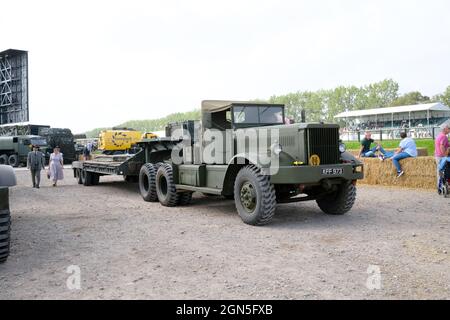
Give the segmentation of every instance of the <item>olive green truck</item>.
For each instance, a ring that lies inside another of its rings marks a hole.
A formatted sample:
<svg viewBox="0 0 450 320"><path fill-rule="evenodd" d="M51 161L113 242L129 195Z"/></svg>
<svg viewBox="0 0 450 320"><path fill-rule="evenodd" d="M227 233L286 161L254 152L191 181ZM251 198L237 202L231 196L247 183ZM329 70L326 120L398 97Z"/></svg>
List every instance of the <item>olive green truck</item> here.
<svg viewBox="0 0 450 320"><path fill-rule="evenodd" d="M0 165L0 263L4 263L7 259L9 255L10 247L11 218L9 204L9 191L8 187L16 186L16 179L15 174L11 166Z"/></svg>
<svg viewBox="0 0 450 320"><path fill-rule="evenodd" d="M30 135L21 135L17 136L0 136L0 165L9 165L13 167L17 167L22 165L26 166L28 153L32 150L32 145L38 145L44 153L47 151L47 143L46 139L40 136Z"/></svg>
<svg viewBox="0 0 450 320"><path fill-rule="evenodd" d="M167 207L189 205L195 192L234 199L237 211L244 222L251 225L266 225L274 217L277 204L307 201L315 201L325 214L340 215L347 213L355 202L357 180L363 179L363 164L344 150L345 146L339 141L339 126L334 124L308 123L288 124L283 105L249 102L215 101L202 102L202 121L189 121L169 125L166 129L166 137L139 142L141 151L134 155L115 157L102 157L92 160L73 163L74 174L80 183L87 186L98 184L102 175L123 175L127 181L139 181L140 193L145 201L158 202Z"/></svg>

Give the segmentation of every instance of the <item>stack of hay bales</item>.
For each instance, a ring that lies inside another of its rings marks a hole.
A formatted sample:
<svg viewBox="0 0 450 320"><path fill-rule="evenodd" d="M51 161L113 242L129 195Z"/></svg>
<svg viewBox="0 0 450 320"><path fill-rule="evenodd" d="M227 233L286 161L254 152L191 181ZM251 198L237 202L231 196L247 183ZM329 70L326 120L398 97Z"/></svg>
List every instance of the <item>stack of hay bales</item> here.
<svg viewBox="0 0 450 320"><path fill-rule="evenodd" d="M400 163L405 173L401 178L396 178L397 174L394 166L392 160L388 159L384 161L381 161L377 158L363 158L365 177L361 182L362 184L373 185L392 186L408 188L427 189L436 189L436 165L434 157L420 157L401 160Z"/></svg>

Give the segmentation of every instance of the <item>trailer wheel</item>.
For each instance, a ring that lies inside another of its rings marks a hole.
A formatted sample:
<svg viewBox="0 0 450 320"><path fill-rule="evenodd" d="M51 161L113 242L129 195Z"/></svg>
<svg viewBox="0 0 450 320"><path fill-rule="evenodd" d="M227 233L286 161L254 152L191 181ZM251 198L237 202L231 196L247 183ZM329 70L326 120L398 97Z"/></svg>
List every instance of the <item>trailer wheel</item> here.
<svg viewBox="0 0 450 320"><path fill-rule="evenodd" d="M179 196L178 205L183 206L189 205L192 201L193 192L182 192L184 193L180 193Z"/></svg>
<svg viewBox="0 0 450 320"><path fill-rule="evenodd" d="M100 175L96 173L91 173L91 184L94 186L99 185L100 179Z"/></svg>
<svg viewBox="0 0 450 320"><path fill-rule="evenodd" d="M344 184L335 192L325 197L321 198L316 201L321 210L325 213L331 215L343 215L350 211L355 203L356 197L356 187L350 182Z"/></svg>
<svg viewBox="0 0 450 320"><path fill-rule="evenodd" d="M141 167L139 175L139 187L141 195L145 201L150 202L157 202L158 198L156 190L156 177L157 167L155 164L147 163Z"/></svg>
<svg viewBox="0 0 450 320"><path fill-rule="evenodd" d="M78 184L81 184L79 185L83 184L82 174L82 170L80 169L76 169L75 173Z"/></svg>
<svg viewBox="0 0 450 320"><path fill-rule="evenodd" d="M85 170L82 170L81 173L81 175L84 187L85 186L91 186L92 184L92 173Z"/></svg>
<svg viewBox="0 0 450 320"><path fill-rule="evenodd" d="M7 165L8 163L8 156L6 154L2 154L1 156L0 154L0 165Z"/></svg>
<svg viewBox="0 0 450 320"><path fill-rule="evenodd" d="M11 218L9 209L8 192L8 188L2 188L0 191L0 198L1 202L0 209L0 263L4 263L7 259L9 255L10 249L10 234Z"/></svg>
<svg viewBox="0 0 450 320"><path fill-rule="evenodd" d="M261 174L260 169L252 165L244 167L240 170L235 180L234 193L235 201L237 210L243 222L250 225L259 226L267 224L271 221L275 213L276 207L276 196L274 187L271 183L269 177Z"/></svg>
<svg viewBox="0 0 450 320"><path fill-rule="evenodd" d="M8 159L8 164L13 167L18 167L19 163L19 159L17 155L15 154L11 155L10 155Z"/></svg>
<svg viewBox="0 0 450 320"><path fill-rule="evenodd" d="M177 192L174 181L172 165L168 164L161 164L157 172L156 177L156 189L159 202L164 206L171 207L175 207L179 202L179 195Z"/></svg>

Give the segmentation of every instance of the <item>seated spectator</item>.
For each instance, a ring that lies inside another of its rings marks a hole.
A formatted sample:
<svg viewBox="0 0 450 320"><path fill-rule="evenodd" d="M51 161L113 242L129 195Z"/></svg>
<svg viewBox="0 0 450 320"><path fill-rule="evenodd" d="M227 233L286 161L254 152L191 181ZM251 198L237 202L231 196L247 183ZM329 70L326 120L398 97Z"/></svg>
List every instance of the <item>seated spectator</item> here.
<svg viewBox="0 0 450 320"><path fill-rule="evenodd" d="M384 156L388 157L390 155L383 149L382 145L377 143L375 147L371 148L372 144L376 143L375 142L372 138L372 136L370 132L366 132L365 134L365 138L361 141L361 148L359 154L360 157L373 158L377 156L377 152L379 152Z"/></svg>
<svg viewBox="0 0 450 320"><path fill-rule="evenodd" d="M416 158L418 154L417 149L416 143L415 142L412 138L408 138L406 132L401 132L400 136L402 140L400 143L399 147L395 152L392 158L393 163L397 171L397 178L399 178L404 175L404 172L401 167L400 162L402 160L408 158L412 158L410 157Z"/></svg>

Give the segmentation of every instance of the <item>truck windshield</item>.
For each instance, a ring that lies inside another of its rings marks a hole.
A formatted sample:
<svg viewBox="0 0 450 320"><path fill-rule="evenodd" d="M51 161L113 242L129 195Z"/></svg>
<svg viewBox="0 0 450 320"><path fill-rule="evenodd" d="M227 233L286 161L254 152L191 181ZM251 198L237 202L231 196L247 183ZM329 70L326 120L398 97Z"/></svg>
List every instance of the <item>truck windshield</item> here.
<svg viewBox="0 0 450 320"><path fill-rule="evenodd" d="M257 107L253 106L238 106L233 108L233 115L235 124L249 125L271 125L282 124L284 123L283 112L283 107L279 106L261 106Z"/></svg>
<svg viewBox="0 0 450 320"><path fill-rule="evenodd" d="M47 144L47 143L46 139L40 138L35 138L31 139L31 145L46 146Z"/></svg>

